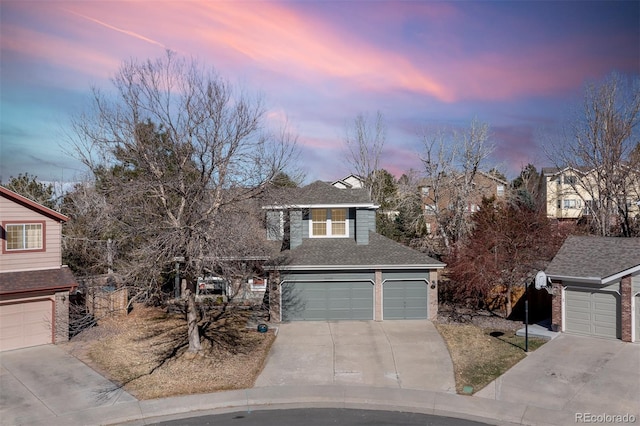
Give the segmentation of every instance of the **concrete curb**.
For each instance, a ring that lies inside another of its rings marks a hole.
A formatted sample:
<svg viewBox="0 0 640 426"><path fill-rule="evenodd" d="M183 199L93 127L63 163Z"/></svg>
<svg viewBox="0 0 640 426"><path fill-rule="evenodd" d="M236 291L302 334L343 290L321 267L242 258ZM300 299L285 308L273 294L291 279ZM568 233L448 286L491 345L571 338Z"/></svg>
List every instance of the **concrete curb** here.
<svg viewBox="0 0 640 426"><path fill-rule="evenodd" d="M143 401L118 403L111 406L85 410L42 420L41 425L84 425L91 424L110 425L114 424L145 425L149 423L204 415L274 409L309 408L345 408L413 412L459 418L501 425L540 425L559 426L575 422L575 413L481 398L440 392L359 386L330 386L292 386L266 387Z"/></svg>

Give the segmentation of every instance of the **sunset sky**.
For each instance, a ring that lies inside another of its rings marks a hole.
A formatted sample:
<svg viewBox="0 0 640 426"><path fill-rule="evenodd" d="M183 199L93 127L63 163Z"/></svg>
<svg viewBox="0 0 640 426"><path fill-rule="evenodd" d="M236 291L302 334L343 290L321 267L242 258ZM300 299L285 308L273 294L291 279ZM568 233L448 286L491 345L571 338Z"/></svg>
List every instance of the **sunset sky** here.
<svg viewBox="0 0 640 426"><path fill-rule="evenodd" d="M300 161L309 182L316 179L335 180L349 173L342 154L346 127L360 113L382 112L388 128L382 166L398 176L411 168L420 170L421 134L427 129L467 127L474 117L490 125L496 151L491 163L513 178L529 161L539 167L550 165L541 148L546 139L561 137L560 129L580 106L586 82L599 82L613 71L634 77L640 76L640 1L322 1L318 0L264 1L99 1L0 1L0 177L4 181L25 171L47 181L73 181L84 172L79 162L66 154L70 117L87 107L91 85L109 89L109 79L124 60L158 58L167 48L214 67L225 78L266 97L269 119L275 122L287 118L299 141Z"/></svg>

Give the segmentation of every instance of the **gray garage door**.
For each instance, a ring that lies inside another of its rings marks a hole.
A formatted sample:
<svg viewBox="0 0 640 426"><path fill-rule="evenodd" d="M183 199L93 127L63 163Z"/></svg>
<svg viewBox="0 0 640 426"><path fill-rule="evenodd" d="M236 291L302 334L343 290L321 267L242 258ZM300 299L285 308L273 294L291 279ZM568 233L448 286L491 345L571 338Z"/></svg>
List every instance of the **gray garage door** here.
<svg viewBox="0 0 640 426"><path fill-rule="evenodd" d="M616 293L604 292L599 292L567 288L565 292L565 319L566 323L565 330L572 333L602 337L615 338L620 338L619 315L619 297Z"/></svg>
<svg viewBox="0 0 640 426"><path fill-rule="evenodd" d="M317 320L373 320L373 285L370 281L357 282L296 282L284 283L282 289L282 315L284 321Z"/></svg>
<svg viewBox="0 0 640 426"><path fill-rule="evenodd" d="M394 281L390 280L383 283L383 320L404 319L426 319L428 314L427 310L428 292L428 284L423 280L410 280Z"/></svg>

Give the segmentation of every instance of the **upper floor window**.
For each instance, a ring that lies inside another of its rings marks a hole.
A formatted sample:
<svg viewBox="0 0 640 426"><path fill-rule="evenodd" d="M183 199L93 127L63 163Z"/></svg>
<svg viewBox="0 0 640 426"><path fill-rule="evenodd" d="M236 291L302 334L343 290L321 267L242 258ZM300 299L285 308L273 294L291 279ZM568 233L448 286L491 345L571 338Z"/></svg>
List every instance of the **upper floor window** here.
<svg viewBox="0 0 640 426"><path fill-rule="evenodd" d="M496 192L498 197L503 197L505 193L505 186L503 185L497 185Z"/></svg>
<svg viewBox="0 0 640 426"><path fill-rule="evenodd" d="M311 237L334 236L348 236L347 217L347 209L311 209Z"/></svg>
<svg viewBox="0 0 640 426"><path fill-rule="evenodd" d="M430 192L430 187L426 186L422 187L421 188L421 192L423 196L429 196Z"/></svg>
<svg viewBox="0 0 640 426"><path fill-rule="evenodd" d="M43 233L43 223L27 223L25 224L5 224L5 227L6 251L31 250L43 250L44 246Z"/></svg>
<svg viewBox="0 0 640 426"><path fill-rule="evenodd" d="M577 183L577 179L576 176L572 175L565 175L564 178L564 183L567 185L574 185Z"/></svg>
<svg viewBox="0 0 640 426"><path fill-rule="evenodd" d="M578 208L582 205L581 204L580 200L572 199L564 199L563 202L563 208L566 209L573 209Z"/></svg>

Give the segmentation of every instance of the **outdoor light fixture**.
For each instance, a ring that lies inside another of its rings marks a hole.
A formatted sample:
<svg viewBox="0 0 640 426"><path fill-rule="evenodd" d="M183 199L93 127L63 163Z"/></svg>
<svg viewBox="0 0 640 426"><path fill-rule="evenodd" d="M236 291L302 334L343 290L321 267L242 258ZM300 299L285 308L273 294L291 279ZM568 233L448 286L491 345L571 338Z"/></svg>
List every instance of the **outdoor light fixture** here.
<svg viewBox="0 0 640 426"><path fill-rule="evenodd" d="M434 279L431 283L431 289L435 289L436 287L436 282Z"/></svg>

